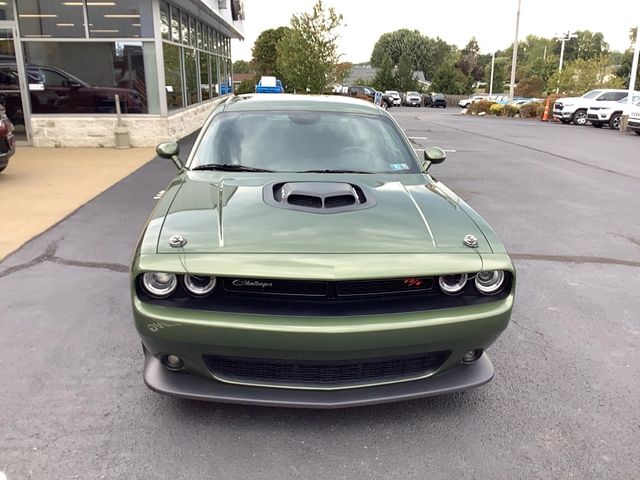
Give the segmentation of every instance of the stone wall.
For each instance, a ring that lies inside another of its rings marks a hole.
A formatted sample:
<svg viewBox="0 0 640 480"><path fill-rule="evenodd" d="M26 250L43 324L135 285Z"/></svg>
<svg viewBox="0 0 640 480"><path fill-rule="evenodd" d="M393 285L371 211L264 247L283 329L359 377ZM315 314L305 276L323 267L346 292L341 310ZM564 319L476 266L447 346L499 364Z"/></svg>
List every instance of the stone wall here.
<svg viewBox="0 0 640 480"><path fill-rule="evenodd" d="M117 123L115 116L102 116L80 115L50 116L38 115L31 118L33 147L115 147L114 129ZM154 115L134 116L123 116L123 123L129 130L130 143L132 147L154 147L158 144L166 141L177 140L186 136L200 128L215 106L225 98L217 98L212 100L183 109L166 117Z"/></svg>

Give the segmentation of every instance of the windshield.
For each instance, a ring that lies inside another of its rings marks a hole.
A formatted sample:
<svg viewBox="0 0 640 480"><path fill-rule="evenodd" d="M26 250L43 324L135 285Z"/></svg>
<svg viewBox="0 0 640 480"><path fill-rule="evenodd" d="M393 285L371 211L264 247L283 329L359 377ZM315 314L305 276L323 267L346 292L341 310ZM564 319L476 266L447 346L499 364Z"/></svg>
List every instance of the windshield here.
<svg viewBox="0 0 640 480"><path fill-rule="evenodd" d="M214 165L229 165L274 171L301 172L313 170L345 170L369 173L417 173L421 171L412 151L393 122L383 116L309 111L258 111L254 112L227 112L218 114L209 124L193 158L190 168L194 169Z"/></svg>
<svg viewBox="0 0 640 480"><path fill-rule="evenodd" d="M586 93L581 97L583 98L592 99L596 97L601 93L602 93L602 90L593 90Z"/></svg>
<svg viewBox="0 0 640 480"><path fill-rule="evenodd" d="M419 93L415 92L408 92L408 95L413 96L419 96Z"/></svg>

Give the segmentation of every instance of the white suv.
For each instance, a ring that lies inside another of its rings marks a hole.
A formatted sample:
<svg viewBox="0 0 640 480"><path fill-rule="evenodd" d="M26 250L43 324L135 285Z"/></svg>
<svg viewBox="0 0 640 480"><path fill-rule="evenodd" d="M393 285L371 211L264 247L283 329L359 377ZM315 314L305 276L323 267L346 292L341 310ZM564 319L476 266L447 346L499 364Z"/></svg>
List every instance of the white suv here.
<svg viewBox="0 0 640 480"><path fill-rule="evenodd" d="M560 98L555 101L553 109L553 116L557 119L566 124L572 122L576 125L587 125L587 110L593 103L604 101L611 102L615 102L627 96L628 90L616 89L598 89L590 91L579 97L574 97Z"/></svg>
<svg viewBox="0 0 640 480"><path fill-rule="evenodd" d="M640 135L640 103L637 103L632 109L628 121L628 129L634 131L638 135Z"/></svg>
<svg viewBox="0 0 640 480"><path fill-rule="evenodd" d="M612 129L619 129L621 116L627 103L627 97L626 97L616 102L603 101L592 104L588 109L587 114L587 120L595 127L600 128L606 124ZM640 92L634 92L634 95L632 99L632 104L637 105L640 100Z"/></svg>
<svg viewBox="0 0 640 480"><path fill-rule="evenodd" d="M387 95L391 98L394 106L400 106L401 104L401 99L400 94L396 91L387 90L385 93Z"/></svg>

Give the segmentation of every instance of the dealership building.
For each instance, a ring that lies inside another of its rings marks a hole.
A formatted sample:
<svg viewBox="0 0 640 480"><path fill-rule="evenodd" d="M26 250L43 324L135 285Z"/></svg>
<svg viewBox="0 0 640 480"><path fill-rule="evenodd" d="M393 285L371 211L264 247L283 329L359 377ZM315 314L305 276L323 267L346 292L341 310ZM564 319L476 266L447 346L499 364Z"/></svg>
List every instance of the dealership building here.
<svg viewBox="0 0 640 480"><path fill-rule="evenodd" d="M0 102L14 125L18 140L40 147L109 147L115 145L115 132L118 125L117 106L121 112L121 122L128 132L131 147L154 146L163 141L180 138L196 130L223 95L231 94L232 87L231 38L242 39L243 5L241 0L0 0Z"/></svg>

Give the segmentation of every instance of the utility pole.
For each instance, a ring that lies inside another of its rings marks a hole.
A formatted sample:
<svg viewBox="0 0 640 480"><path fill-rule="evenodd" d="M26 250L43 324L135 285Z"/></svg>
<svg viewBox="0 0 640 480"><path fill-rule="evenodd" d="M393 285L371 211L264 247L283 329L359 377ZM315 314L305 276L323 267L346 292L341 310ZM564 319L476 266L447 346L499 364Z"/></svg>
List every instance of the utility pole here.
<svg viewBox="0 0 640 480"><path fill-rule="evenodd" d="M632 62L631 74L628 92L627 101L621 118L620 131L625 134L628 130L628 118L631 112L632 104L635 91L635 85L638 68L638 61L640 54L640 26L639 24L636 35L634 55Z"/></svg>
<svg viewBox="0 0 640 480"><path fill-rule="evenodd" d="M489 96L492 96L493 92L493 82L494 74L495 56L495 52L492 52L492 57L491 70L490 81Z"/></svg>
<svg viewBox="0 0 640 480"><path fill-rule="evenodd" d="M563 43L561 43L561 48L559 64L559 72L563 71L562 70L564 57L565 45L566 41L567 41L573 38L577 38L577 35L573 34L570 30L566 33L561 35L561 36L556 34L555 39L559 40Z"/></svg>
<svg viewBox="0 0 640 480"><path fill-rule="evenodd" d="M511 72L510 87L510 97L511 101L513 101L515 85L515 79L517 60L518 42L518 38L519 24L521 4L521 0L518 0L518 5L516 21L516 25L515 38L513 46L513 52Z"/></svg>

